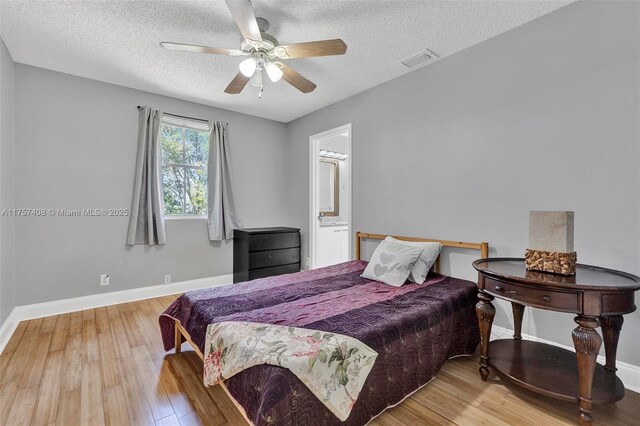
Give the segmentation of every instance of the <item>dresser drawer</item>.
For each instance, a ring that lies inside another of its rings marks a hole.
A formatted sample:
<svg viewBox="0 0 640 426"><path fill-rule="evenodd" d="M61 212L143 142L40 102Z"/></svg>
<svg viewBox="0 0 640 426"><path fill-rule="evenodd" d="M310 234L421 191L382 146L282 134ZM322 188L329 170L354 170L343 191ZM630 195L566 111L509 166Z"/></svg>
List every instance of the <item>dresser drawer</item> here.
<svg viewBox="0 0 640 426"><path fill-rule="evenodd" d="M300 272L300 263L295 263L297 264L279 266L267 268L256 269L248 271L248 279L251 280L259 278L263 278L278 275L291 273Z"/></svg>
<svg viewBox="0 0 640 426"><path fill-rule="evenodd" d="M263 268L268 267L291 264L300 262L300 252L299 248L288 248L290 249L271 250L267 251L249 252L249 269Z"/></svg>
<svg viewBox="0 0 640 426"><path fill-rule="evenodd" d="M297 232L293 233L262 234L249 235L249 252L257 251L274 250L279 249L299 247L300 245L300 234Z"/></svg>
<svg viewBox="0 0 640 426"><path fill-rule="evenodd" d="M580 293L574 292L562 292L557 290L553 290L513 284L487 278L485 281L485 291L504 299L527 305L542 308L552 309L557 311L581 313L581 306Z"/></svg>

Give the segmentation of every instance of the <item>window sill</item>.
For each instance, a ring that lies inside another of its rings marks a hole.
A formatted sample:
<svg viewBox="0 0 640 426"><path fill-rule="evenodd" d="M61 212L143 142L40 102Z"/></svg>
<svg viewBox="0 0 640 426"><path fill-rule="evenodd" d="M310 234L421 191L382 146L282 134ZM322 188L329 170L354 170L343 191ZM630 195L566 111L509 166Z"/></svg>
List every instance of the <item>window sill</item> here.
<svg viewBox="0 0 640 426"><path fill-rule="evenodd" d="M203 215L166 215L164 220L207 220L207 216Z"/></svg>

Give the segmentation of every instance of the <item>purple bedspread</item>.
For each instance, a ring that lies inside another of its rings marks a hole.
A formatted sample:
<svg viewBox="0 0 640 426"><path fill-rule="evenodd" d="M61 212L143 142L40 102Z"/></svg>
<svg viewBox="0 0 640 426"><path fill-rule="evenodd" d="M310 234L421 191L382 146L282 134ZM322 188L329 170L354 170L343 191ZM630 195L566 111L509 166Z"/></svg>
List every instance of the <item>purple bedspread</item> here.
<svg viewBox="0 0 640 426"><path fill-rule="evenodd" d="M228 379L225 383L233 397L245 408L248 417L257 425L332 425L336 424L363 425L386 408L397 403L433 378L447 359L454 356L473 353L480 341L475 311L477 290L475 283L431 273L426 283L421 285L409 283L397 288L359 277L367 263L363 261L353 261L311 271L278 276L225 286L188 292L177 299L159 318L165 350L174 348L174 319L178 319L203 351L207 324L223 321L247 321L301 327L353 336L379 353L378 358L347 421L342 423L317 399L295 375L281 367L265 365L250 368Z"/></svg>

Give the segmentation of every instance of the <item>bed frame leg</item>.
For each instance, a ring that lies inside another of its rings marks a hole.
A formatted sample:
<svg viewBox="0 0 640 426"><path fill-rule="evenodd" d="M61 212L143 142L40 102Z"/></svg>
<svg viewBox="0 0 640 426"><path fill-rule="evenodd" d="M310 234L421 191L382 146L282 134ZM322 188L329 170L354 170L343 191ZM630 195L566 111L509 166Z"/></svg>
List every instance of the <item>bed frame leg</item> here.
<svg viewBox="0 0 640 426"><path fill-rule="evenodd" d="M209 394L219 403L218 407L226 407L225 415L229 421L229 424L237 425L252 426L253 424L248 418L245 410L232 396L223 382L210 389ZM187 330L182 327L179 321L175 320L175 353L182 353L181 348L183 340L189 343L193 350L202 361L204 361L204 356L198 346L193 341Z"/></svg>
<svg viewBox="0 0 640 426"><path fill-rule="evenodd" d="M182 334L179 327L178 323L176 320L174 327L175 332L174 337L175 349L175 353L181 353L182 338Z"/></svg>

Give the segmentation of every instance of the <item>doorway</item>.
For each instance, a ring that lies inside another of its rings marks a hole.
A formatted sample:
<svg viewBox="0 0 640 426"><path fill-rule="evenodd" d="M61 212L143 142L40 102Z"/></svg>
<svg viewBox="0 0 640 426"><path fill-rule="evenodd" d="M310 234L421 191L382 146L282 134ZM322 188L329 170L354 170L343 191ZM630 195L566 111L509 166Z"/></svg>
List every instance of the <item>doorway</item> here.
<svg viewBox="0 0 640 426"><path fill-rule="evenodd" d="M311 136L310 141L310 219L309 269L313 269L344 262L351 260L352 243L352 130L351 123Z"/></svg>

